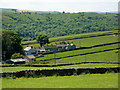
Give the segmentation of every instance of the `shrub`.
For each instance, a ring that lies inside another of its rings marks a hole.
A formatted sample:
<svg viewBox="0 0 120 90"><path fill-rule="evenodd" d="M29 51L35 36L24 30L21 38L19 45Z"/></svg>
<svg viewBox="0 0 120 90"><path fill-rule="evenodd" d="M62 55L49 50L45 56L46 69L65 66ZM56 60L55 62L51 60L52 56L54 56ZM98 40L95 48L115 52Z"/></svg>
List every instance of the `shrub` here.
<svg viewBox="0 0 120 90"><path fill-rule="evenodd" d="M77 76L77 72L74 72L73 75L76 76Z"/></svg>
<svg viewBox="0 0 120 90"><path fill-rule="evenodd" d="M13 74L12 79L16 79L16 75L15 77Z"/></svg>
<svg viewBox="0 0 120 90"><path fill-rule="evenodd" d="M10 57L13 59L19 58L23 58L25 57L21 54L19 53L15 53Z"/></svg>

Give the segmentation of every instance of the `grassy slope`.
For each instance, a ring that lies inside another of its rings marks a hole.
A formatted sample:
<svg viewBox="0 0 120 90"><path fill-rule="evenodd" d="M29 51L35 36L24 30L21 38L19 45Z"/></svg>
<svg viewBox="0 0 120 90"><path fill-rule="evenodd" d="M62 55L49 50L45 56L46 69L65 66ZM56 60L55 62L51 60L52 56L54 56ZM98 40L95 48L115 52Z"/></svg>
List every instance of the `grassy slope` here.
<svg viewBox="0 0 120 90"><path fill-rule="evenodd" d="M12 72L24 70L35 69L53 69L66 68L89 68L102 67L118 67L118 64L80 64L76 65L71 65L65 66L51 67L21 67L23 66L15 67L2 67L2 72Z"/></svg>
<svg viewBox="0 0 120 90"><path fill-rule="evenodd" d="M50 77L34 78L25 78L9 79L3 78L2 82L3 88L118 88L118 73L109 73L105 74L89 74L85 75L73 76L66 76L62 77L60 76L56 77L54 76Z"/></svg>
<svg viewBox="0 0 120 90"><path fill-rule="evenodd" d="M53 54L44 55L44 57L37 58L36 60L43 60L55 58L65 57L68 56L82 54L84 53L95 52L104 50L116 48L118 47L115 45L108 45L109 46L94 47L96 48L85 49L75 50L71 51L61 52Z"/></svg>
<svg viewBox="0 0 120 90"><path fill-rule="evenodd" d="M70 63L85 62L117 62L118 60L118 53L114 53L118 50L114 50L112 51L102 52L93 54L78 56L70 57L61 59L55 60L50 61L49 64L53 64L58 63L56 64L63 63ZM104 50L109 49L115 48L118 46L116 45L108 45L110 46L105 46L92 48L90 49L76 50L64 52L53 54L45 55L44 57L36 59L38 60L42 60L49 59L56 57L55 58L59 57L63 57L67 56L80 54L85 53L91 52ZM88 45L91 46L89 45L99 44L97 43L102 44L107 42L113 42L117 41L117 38L112 36L113 35L109 35L109 36L96 37L81 39L75 40L76 44L77 42L78 44L79 40L83 40L81 41L83 45L84 42L84 45ZM15 67L14 69L10 67L6 68L1 69L4 71L2 72L9 71L23 70L28 69L37 69L34 67ZM72 67L77 68L87 67L91 67L91 64L90 66L88 65L89 66L84 65L80 66L82 65L78 66L80 65L75 66L77 65L73 66L72 64L72 66L68 67L70 66L66 67L68 66L62 67L57 67L60 68L68 68ZM100 64L96 66L94 63L95 66L93 67L99 67L102 65ZM109 64L110 65L105 65L108 67L111 65ZM44 69L43 67L42 69Z"/></svg>
<svg viewBox="0 0 120 90"><path fill-rule="evenodd" d="M49 64L55 64L66 63L70 63L85 62L118 62L118 53L114 53L118 50L112 50L114 51L110 51L98 53L84 56L78 56L61 59L55 60L50 61ZM11 72L24 70L31 69L45 69L60 68L87 68L102 67L118 67L118 64L81 64L77 65L71 65L65 66L51 67L2 67L2 71L5 72Z"/></svg>
<svg viewBox="0 0 120 90"><path fill-rule="evenodd" d="M66 40L66 42L72 42L77 46L78 46L86 47L100 44L104 44L113 42L117 42L118 40L118 38L113 36L114 35L109 35L107 36L94 37L88 38L78 39L70 40ZM27 45L23 45L24 48L28 46L40 47L39 46L41 45L37 44L31 44ZM60 41L56 42L49 43L52 44L59 43Z"/></svg>
<svg viewBox="0 0 120 90"><path fill-rule="evenodd" d="M111 53L109 52L98 53L90 55L79 56L67 58L60 59L55 62L58 63L66 63L77 62L92 61L100 61L98 62L103 61L103 62L106 61L117 61L117 57L118 57L116 53L111 51ZM119 41L118 40L118 38L113 36L114 35L110 35L108 36L94 37L81 39L69 40L69 42L73 42L78 46L82 46L86 47L87 46L91 46L101 44L115 42ZM116 48L117 46L118 45L114 46L116 45L110 45L108 46L96 47L94 48L82 50L76 50L64 52L53 54L45 55L44 57L38 58L36 59L38 60L42 60L56 58L63 57L67 56L80 54L85 53L99 51L109 49ZM60 38L67 37L65 38L70 37L72 36L70 36L65 36L61 37L58 38ZM54 60L52 61L50 62L53 63L56 61ZM109 54L111 54L111 58L110 59ZM104 32L98 32L99 34ZM73 35L73 37L76 36L78 35ZM84 34L82 35L86 35L88 34ZM91 32L90 35L92 34ZM38 44L33 44L36 45Z"/></svg>
<svg viewBox="0 0 120 90"><path fill-rule="evenodd" d="M84 62L118 62L118 53L114 53L117 51L115 50L111 51L110 51L98 53L86 55L80 56L78 56L66 58L56 60L56 63L71 63ZM54 59L53 62L55 61Z"/></svg>
<svg viewBox="0 0 120 90"><path fill-rule="evenodd" d="M118 30L113 30L111 31L102 31L98 32L86 33L79 34L75 34L64 36L62 36L50 38L50 41L57 40L59 40L60 38L60 40L73 38L78 37L82 37L86 36L97 35L102 34L109 33L113 32L112 33L118 32ZM31 43L36 42L36 40L31 40L33 41L23 41L22 44Z"/></svg>
<svg viewBox="0 0 120 90"><path fill-rule="evenodd" d="M118 40L119 39L111 35L108 36L94 37L90 38L80 39L73 40L69 40L69 42L73 42L74 43L78 46L87 47L100 44L104 44L113 42L117 42Z"/></svg>
<svg viewBox="0 0 120 90"><path fill-rule="evenodd" d="M50 41L62 39L60 40L65 39L67 39L79 37L84 37L88 36L86 37L90 36L94 35L92 36L97 35L105 34L118 32L118 30L112 30L110 31L101 31L89 33L87 33L75 34L64 36L62 36L50 38Z"/></svg>

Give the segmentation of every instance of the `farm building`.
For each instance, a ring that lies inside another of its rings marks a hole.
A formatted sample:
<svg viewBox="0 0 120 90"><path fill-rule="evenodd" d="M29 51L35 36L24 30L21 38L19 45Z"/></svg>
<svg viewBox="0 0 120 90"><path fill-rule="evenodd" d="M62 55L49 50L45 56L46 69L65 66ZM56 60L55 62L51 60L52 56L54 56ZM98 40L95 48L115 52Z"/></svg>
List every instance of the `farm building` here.
<svg viewBox="0 0 120 90"><path fill-rule="evenodd" d="M74 50L76 47L77 46L72 43L67 43L69 44L56 44L58 48L58 52L59 51L72 50Z"/></svg>
<svg viewBox="0 0 120 90"><path fill-rule="evenodd" d="M25 55L32 55L37 56L35 55L43 54L45 52L56 52L60 51L73 50L77 48L75 44L71 43L57 43L59 44L51 45L44 45L42 48L38 47L37 48L27 47L24 49Z"/></svg>
<svg viewBox="0 0 120 90"><path fill-rule="evenodd" d="M47 51L54 51L52 52L61 51L70 50L74 50L76 47L77 46L72 43L67 44L69 43L58 43L60 44L52 45L47 45L42 47Z"/></svg>
<svg viewBox="0 0 120 90"><path fill-rule="evenodd" d="M49 52L50 51L56 52L58 49L59 48L55 45L47 45L42 47L44 48L42 49L46 49L44 50Z"/></svg>
<svg viewBox="0 0 120 90"><path fill-rule="evenodd" d="M112 36L119 37L120 37L120 33L114 33L114 35Z"/></svg>
<svg viewBox="0 0 120 90"><path fill-rule="evenodd" d="M8 64L25 64L26 63L26 59L19 58L17 59L10 59L5 62Z"/></svg>
<svg viewBox="0 0 120 90"><path fill-rule="evenodd" d="M35 56L33 55L26 55L25 57L27 60L27 62L30 62L35 60Z"/></svg>
<svg viewBox="0 0 120 90"><path fill-rule="evenodd" d="M47 51L43 48L37 47L38 48L33 48L37 50L37 54L41 54Z"/></svg>
<svg viewBox="0 0 120 90"><path fill-rule="evenodd" d="M37 54L37 50L31 47L26 47L24 50L25 55L28 55Z"/></svg>

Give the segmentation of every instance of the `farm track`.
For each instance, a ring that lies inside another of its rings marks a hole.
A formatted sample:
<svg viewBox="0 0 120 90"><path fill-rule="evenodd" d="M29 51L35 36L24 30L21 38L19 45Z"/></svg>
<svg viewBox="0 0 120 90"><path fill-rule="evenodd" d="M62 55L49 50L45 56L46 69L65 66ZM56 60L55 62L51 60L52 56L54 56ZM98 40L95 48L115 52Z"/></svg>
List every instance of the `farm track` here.
<svg viewBox="0 0 120 90"><path fill-rule="evenodd" d="M87 38L96 37L104 36L113 35L113 33L111 34L103 34L90 36L80 37L69 38L65 39L53 40L49 41L51 42L64 41L68 40L81 39ZM36 42L30 42L32 43L21 44L23 45L36 44L38 43Z"/></svg>

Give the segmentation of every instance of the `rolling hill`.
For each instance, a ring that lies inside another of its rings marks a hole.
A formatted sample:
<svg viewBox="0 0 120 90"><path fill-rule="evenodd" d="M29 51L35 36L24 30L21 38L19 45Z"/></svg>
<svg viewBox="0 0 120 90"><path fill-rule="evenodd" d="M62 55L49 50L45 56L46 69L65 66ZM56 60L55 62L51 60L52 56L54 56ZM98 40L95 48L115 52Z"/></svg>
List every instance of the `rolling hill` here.
<svg viewBox="0 0 120 90"><path fill-rule="evenodd" d="M118 17L116 13L104 13L88 12L70 13L62 13L54 11L52 12L45 12L35 11L37 12L31 11L20 11L16 9L2 9L2 24L3 30L12 30L16 32L22 37L26 40L31 39L31 38L34 39L40 34L46 34L50 37L62 36L74 34L78 34L91 32L102 31L114 30L117 29L118 23L117 24L118 18Z"/></svg>

